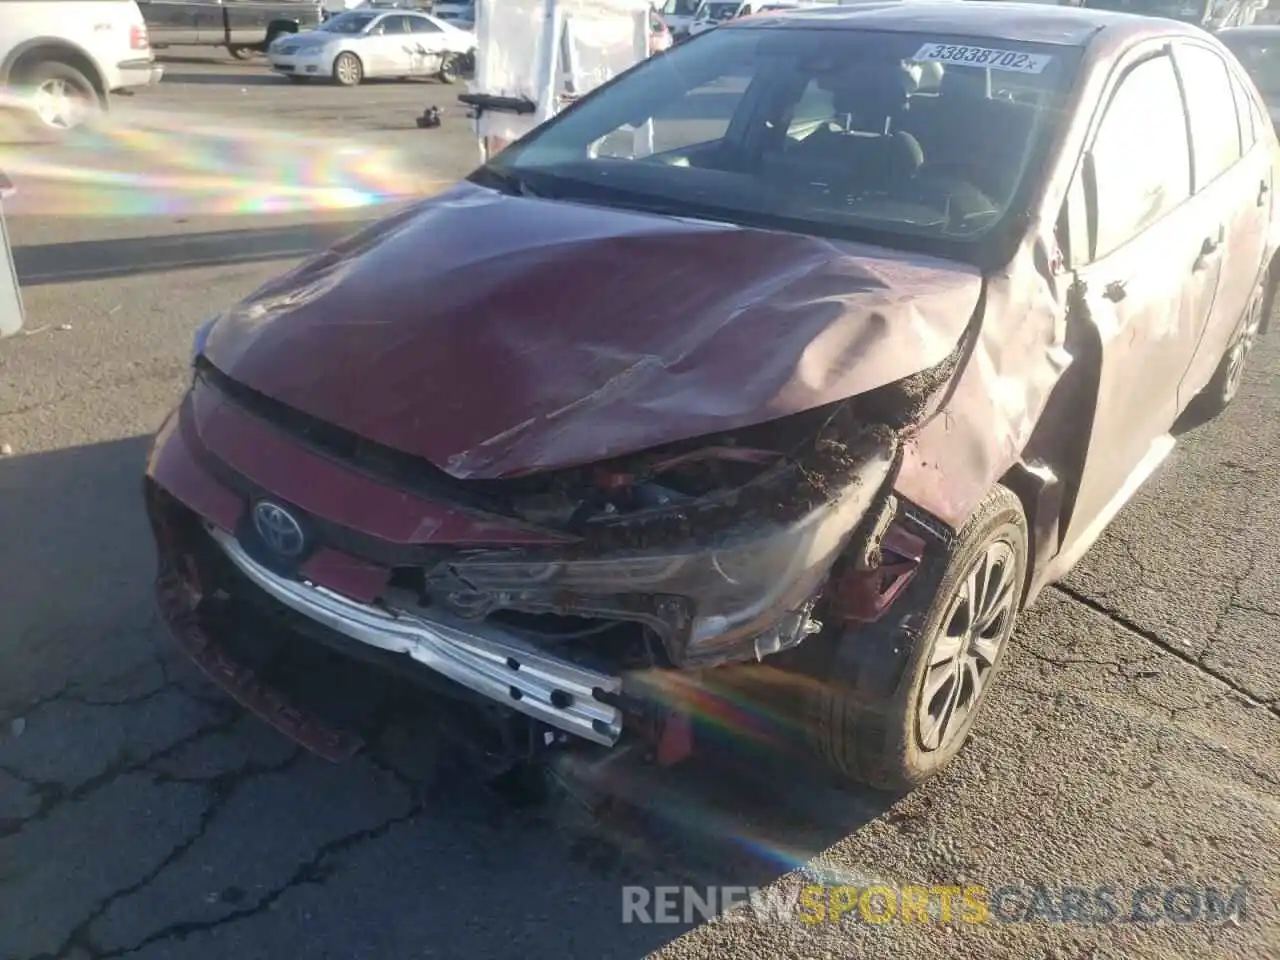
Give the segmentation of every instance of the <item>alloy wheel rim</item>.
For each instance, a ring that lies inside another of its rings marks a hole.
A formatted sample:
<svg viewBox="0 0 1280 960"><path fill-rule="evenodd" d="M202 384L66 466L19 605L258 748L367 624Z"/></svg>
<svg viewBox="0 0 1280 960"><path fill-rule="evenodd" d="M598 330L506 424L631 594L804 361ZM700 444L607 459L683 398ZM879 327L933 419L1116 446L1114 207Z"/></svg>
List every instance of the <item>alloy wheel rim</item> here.
<svg viewBox="0 0 1280 960"><path fill-rule="evenodd" d="M350 57L344 55L339 62L339 75L344 83L353 83L356 76L356 71L354 63Z"/></svg>
<svg viewBox="0 0 1280 960"><path fill-rule="evenodd" d="M1011 630L1016 594L1016 568L1014 548L1004 539L992 541L976 559L957 590L929 652L917 709L917 734L920 747L926 752L938 751L954 741L980 701L997 660Z"/></svg>
<svg viewBox="0 0 1280 960"><path fill-rule="evenodd" d="M82 96L67 81L57 78L50 78L37 85L33 98L35 111L42 123L51 128L66 130L74 128L84 116L85 110Z"/></svg>
<svg viewBox="0 0 1280 960"><path fill-rule="evenodd" d="M1231 399L1237 393L1242 382L1247 359L1254 345L1261 322L1261 305L1263 300L1262 296L1255 296L1250 305L1249 311L1240 334L1233 346L1229 355L1225 391L1226 399Z"/></svg>

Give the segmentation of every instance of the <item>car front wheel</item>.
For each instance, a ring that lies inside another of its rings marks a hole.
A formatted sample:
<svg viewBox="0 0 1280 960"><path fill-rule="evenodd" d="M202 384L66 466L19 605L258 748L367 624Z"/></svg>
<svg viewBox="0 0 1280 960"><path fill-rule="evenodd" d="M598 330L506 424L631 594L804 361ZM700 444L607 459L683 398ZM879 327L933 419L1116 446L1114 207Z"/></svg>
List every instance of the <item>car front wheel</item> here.
<svg viewBox="0 0 1280 960"><path fill-rule="evenodd" d="M443 56L437 77L442 83L449 84L455 83L460 78L462 55L450 53Z"/></svg>
<svg viewBox="0 0 1280 960"><path fill-rule="evenodd" d="M847 632L836 641L834 662L816 681L806 697L807 726L813 747L840 775L866 785L892 791L909 790L941 770L960 752L999 672L1022 602L1028 567L1028 527L1020 501L1010 490L998 486L985 498L945 552L929 559L882 621Z"/></svg>
<svg viewBox="0 0 1280 960"><path fill-rule="evenodd" d="M93 85L83 73L68 64L57 61L44 61L23 72L24 85L30 90L30 105L36 119L45 130L55 134L64 134L76 129L101 113L103 103Z"/></svg>
<svg viewBox="0 0 1280 960"><path fill-rule="evenodd" d="M336 83L343 86L352 87L359 85L363 78L363 67L359 58L351 52L343 52L336 58L333 68L333 77Z"/></svg>

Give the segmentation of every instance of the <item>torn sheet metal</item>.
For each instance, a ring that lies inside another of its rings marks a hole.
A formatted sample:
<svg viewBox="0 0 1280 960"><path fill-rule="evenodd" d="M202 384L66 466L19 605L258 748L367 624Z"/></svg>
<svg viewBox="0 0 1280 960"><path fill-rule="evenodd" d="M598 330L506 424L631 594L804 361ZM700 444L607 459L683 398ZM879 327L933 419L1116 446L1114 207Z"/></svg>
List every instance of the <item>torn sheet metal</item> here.
<svg viewBox="0 0 1280 960"><path fill-rule="evenodd" d="M377 443L424 458L458 478L493 478L583 463L764 422L855 396L938 364L954 351L972 317L982 284L978 269L959 263L812 237L503 195L471 185L463 185L301 267L231 311L210 332L204 355L223 373L263 394Z"/></svg>
<svg viewBox="0 0 1280 960"><path fill-rule="evenodd" d="M895 485L899 493L953 527L959 527L988 492L1021 457L1052 391L1072 360L1066 349L1066 306L1056 298L1044 277L1033 268L1031 256L1018 256L1012 262L1020 268L1014 273L1001 273L988 278L981 326L945 406L905 444L903 463Z"/></svg>

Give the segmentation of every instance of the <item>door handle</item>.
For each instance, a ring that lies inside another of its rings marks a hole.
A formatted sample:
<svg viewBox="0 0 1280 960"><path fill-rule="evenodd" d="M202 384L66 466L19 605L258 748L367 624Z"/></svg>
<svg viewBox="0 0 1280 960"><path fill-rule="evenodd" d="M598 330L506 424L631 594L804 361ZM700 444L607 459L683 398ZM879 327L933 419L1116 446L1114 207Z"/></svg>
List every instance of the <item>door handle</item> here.
<svg viewBox="0 0 1280 960"><path fill-rule="evenodd" d="M1106 285L1103 295L1106 299L1112 302L1121 302L1127 295L1127 286L1125 281L1121 280L1113 280Z"/></svg>
<svg viewBox="0 0 1280 960"><path fill-rule="evenodd" d="M1208 237L1203 240L1201 248L1193 266L1194 271L1203 270L1207 265L1208 259L1218 252L1223 242L1224 236L1224 230L1220 227L1217 235Z"/></svg>

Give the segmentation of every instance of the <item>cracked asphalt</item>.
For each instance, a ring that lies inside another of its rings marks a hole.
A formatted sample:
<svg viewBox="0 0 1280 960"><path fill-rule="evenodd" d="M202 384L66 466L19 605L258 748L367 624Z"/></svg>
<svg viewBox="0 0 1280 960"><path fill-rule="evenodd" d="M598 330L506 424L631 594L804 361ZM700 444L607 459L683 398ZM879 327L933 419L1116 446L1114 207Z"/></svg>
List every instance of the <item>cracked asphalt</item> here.
<svg viewBox="0 0 1280 960"><path fill-rule="evenodd" d="M149 437L184 386L190 337L200 320L378 211L283 217L215 209L170 214L143 177L131 195L116 184L74 216L52 216L39 205L57 192L36 173L21 175L11 223L33 334L0 344L0 538L0 959L9 960L548 957L1049 958L1280 958L1280 460L1280 342L1274 337L1255 354L1243 393L1226 417L1183 436L1175 453L1069 579L1025 615L1005 680L962 758L938 779L903 800L839 789L723 731L697 766L660 771L622 764L608 772L607 787L630 803L595 819L561 795L537 805L485 786L455 765L429 714L391 713L368 751L336 767L301 752L214 690L167 640L152 608L152 551L140 504L139 477ZM858 883L1114 886L1122 903L1140 886L1248 888L1247 907L1223 922L1070 924L1044 914L1029 923L776 923L742 912L710 923L622 924L622 885L718 884L796 888L802 869ZM355 91L282 87L251 64L172 64L168 81L136 98L138 106L235 115L243 123L342 131L411 153L426 180L460 174L475 158L464 122L450 106L442 130L414 131L412 115L453 98L432 85L377 85Z"/></svg>

